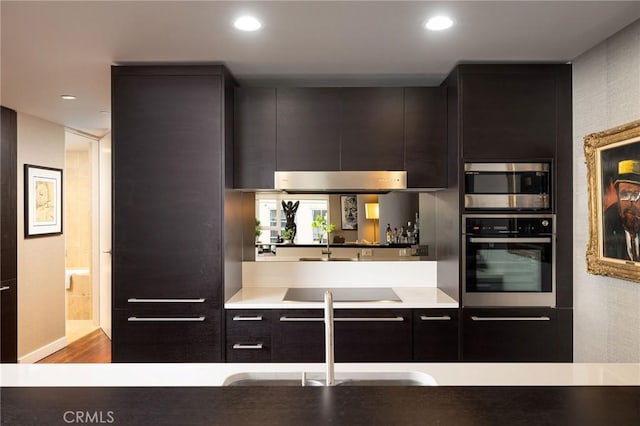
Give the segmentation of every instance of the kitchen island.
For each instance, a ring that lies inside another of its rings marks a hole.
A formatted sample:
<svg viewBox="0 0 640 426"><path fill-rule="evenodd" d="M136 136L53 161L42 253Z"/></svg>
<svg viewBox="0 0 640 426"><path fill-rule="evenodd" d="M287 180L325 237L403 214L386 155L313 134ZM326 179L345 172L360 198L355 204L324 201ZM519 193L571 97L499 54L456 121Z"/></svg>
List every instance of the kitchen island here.
<svg viewBox="0 0 640 426"><path fill-rule="evenodd" d="M452 425L457 426L476 425L640 425L640 388L636 387L409 387L293 388L289 387L217 388L213 387L163 388L132 387L126 388L4 388L0 397L2 424L22 425L31 424L43 425L73 423L111 423L121 425L261 425Z"/></svg>
<svg viewBox="0 0 640 426"><path fill-rule="evenodd" d="M335 372L416 372L430 374L439 386L395 387L222 387L230 377L239 374L271 372L275 374L297 372L323 373L324 364L64 364L0 365L2 424L66 424L64 416L102 416L102 423L141 425L256 425L309 424L388 425L392 424L489 425L495 424L520 425L556 424L561 425L636 425L640 423L640 364L565 364L545 363L533 364L509 363L337 363Z"/></svg>

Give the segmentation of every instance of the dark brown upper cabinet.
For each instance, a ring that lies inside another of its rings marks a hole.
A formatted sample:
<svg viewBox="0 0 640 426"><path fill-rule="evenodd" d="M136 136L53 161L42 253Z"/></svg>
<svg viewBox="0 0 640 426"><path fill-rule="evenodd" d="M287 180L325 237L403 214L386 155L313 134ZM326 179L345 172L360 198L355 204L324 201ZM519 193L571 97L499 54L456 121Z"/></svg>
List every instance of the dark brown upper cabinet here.
<svg viewBox="0 0 640 426"><path fill-rule="evenodd" d="M407 170L409 188L438 188L447 186L446 165L446 88L381 88L236 88L235 147L235 187L245 189L273 189L273 171L285 171L391 170Z"/></svg>
<svg viewBox="0 0 640 426"><path fill-rule="evenodd" d="M340 125L341 121L340 104L340 90L332 88L282 88L277 90L277 124L276 169L282 171L333 171L340 170Z"/></svg>
<svg viewBox="0 0 640 426"><path fill-rule="evenodd" d="M447 187L447 128L446 87L423 87L421 88L404 88L404 119L405 169L407 171L408 187L415 188L442 188Z"/></svg>
<svg viewBox="0 0 640 426"><path fill-rule="evenodd" d="M276 88L247 87L249 88L235 88L234 155L235 159L234 178L234 188L266 189L273 188L274 182L274 172L276 168Z"/></svg>
<svg viewBox="0 0 640 426"><path fill-rule="evenodd" d="M461 125L462 155L463 160L529 160L539 158L551 158L555 156L559 136L563 134L564 119L563 99L567 82L562 65L515 65L511 66L499 65L461 65L459 71L460 121Z"/></svg>
<svg viewBox="0 0 640 426"><path fill-rule="evenodd" d="M341 170L404 170L403 111L403 88L343 88L341 92Z"/></svg>

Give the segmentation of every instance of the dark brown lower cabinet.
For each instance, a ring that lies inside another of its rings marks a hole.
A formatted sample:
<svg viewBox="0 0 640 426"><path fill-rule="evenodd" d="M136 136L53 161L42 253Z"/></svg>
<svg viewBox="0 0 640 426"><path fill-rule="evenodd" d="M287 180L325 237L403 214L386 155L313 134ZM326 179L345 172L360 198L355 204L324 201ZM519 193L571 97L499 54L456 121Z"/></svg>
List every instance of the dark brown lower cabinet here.
<svg viewBox="0 0 640 426"><path fill-rule="evenodd" d="M196 308L174 307L157 307L141 309L119 310L113 310L113 327L119 331L113 334L112 347L112 358L114 362L222 362L222 355L220 349L220 310L209 308L204 304Z"/></svg>
<svg viewBox="0 0 640 426"><path fill-rule="evenodd" d="M273 312L269 310L264 311L246 310L226 310L226 362L271 362L271 331Z"/></svg>
<svg viewBox="0 0 640 426"><path fill-rule="evenodd" d="M566 322L571 322L571 314L554 308L463 308L462 335L462 361L497 362L571 362L571 353L567 349L567 339L571 339L571 335L565 332L572 329Z"/></svg>
<svg viewBox="0 0 640 426"><path fill-rule="evenodd" d="M321 362L325 360L325 328L322 310L297 310L228 310L226 314L227 322L227 337L226 350L228 362ZM340 362L403 362L412 360L412 323L411 310L395 310L391 309L365 310L336 310L334 314L335 326L335 361Z"/></svg>
<svg viewBox="0 0 640 426"><path fill-rule="evenodd" d="M452 362L459 360L458 349L458 309L416 309L413 313L413 360L424 362Z"/></svg>

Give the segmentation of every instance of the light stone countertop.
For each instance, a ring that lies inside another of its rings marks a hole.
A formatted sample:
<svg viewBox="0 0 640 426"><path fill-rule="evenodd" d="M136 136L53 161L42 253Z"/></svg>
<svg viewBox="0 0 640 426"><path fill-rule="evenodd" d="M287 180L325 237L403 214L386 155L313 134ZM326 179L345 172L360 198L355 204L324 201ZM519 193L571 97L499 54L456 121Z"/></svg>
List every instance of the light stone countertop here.
<svg viewBox="0 0 640 426"><path fill-rule="evenodd" d="M265 373L301 375L302 371L321 376L324 371L324 364L317 363L309 364L298 363L294 364L231 363L173 364L4 364L0 365L0 387L63 387L67 386L98 387L161 386L171 387L192 386L222 386L229 377L238 374ZM620 364L544 363L336 363L335 368L336 374L376 372L402 372L425 373L431 375L439 386L640 386L640 363Z"/></svg>
<svg viewBox="0 0 640 426"><path fill-rule="evenodd" d="M368 302L333 302L334 309L372 309L389 308L400 309L423 308L458 308L458 302L436 287L391 287L402 301L398 302L390 301ZM225 309L322 309L324 305L320 302L307 302L287 301L283 299L288 287L244 287L229 299L225 304Z"/></svg>

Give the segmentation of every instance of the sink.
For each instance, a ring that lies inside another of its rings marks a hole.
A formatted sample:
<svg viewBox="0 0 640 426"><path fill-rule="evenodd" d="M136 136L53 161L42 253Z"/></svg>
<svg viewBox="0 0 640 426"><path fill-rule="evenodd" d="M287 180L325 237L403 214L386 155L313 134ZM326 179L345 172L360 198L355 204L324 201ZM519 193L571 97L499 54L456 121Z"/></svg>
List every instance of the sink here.
<svg viewBox="0 0 640 426"><path fill-rule="evenodd" d="M332 257L328 259L324 257L302 257L298 259L300 260L298 261L358 261L358 258L338 257Z"/></svg>
<svg viewBox="0 0 640 426"><path fill-rule="evenodd" d="M333 295L333 301L338 302L401 302L401 300L391 288L384 287L376 288L377 287L369 288L330 288L301 287L297 288L289 288L285 294L283 300L287 301L308 302L322 302L324 299L324 294L327 290L331 290Z"/></svg>
<svg viewBox="0 0 640 426"><path fill-rule="evenodd" d="M430 374L418 372L335 372L336 386L435 386L438 384ZM285 372L281 373L240 373L232 375L226 378L222 386L302 386L302 373L298 372ZM323 373L306 373L305 386L324 386L325 381Z"/></svg>

